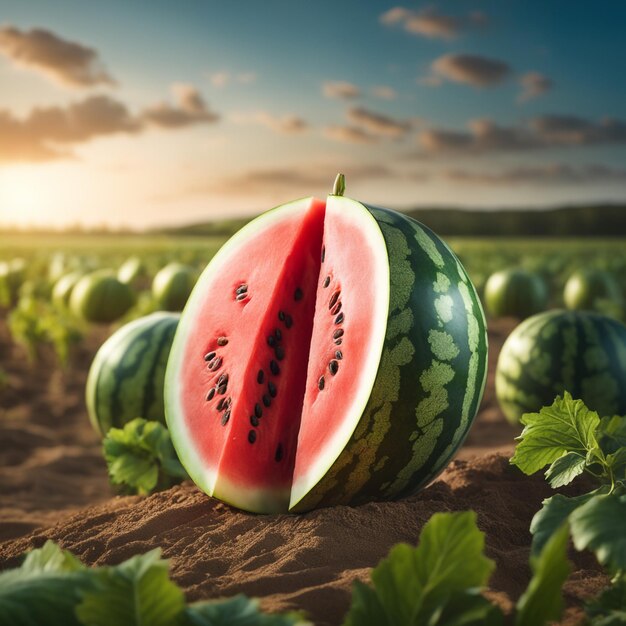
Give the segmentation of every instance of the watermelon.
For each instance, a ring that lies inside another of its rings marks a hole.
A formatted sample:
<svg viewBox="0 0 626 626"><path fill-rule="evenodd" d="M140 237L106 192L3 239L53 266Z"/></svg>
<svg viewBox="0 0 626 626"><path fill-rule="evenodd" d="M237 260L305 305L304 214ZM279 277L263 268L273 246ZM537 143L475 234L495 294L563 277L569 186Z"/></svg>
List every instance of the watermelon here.
<svg viewBox="0 0 626 626"><path fill-rule="evenodd" d="M487 313L494 317L502 317L506 316L517 317L522 319L544 310L547 304L547 289L545 283L539 275L520 268L514 268L496 272L488 278L484 291L484 300Z"/></svg>
<svg viewBox="0 0 626 626"><path fill-rule="evenodd" d="M565 285L563 296L566 307L572 310L602 310L603 301L609 301L621 307L622 301L621 288L611 274L605 271L596 269L585 269L576 272L570 276Z"/></svg>
<svg viewBox="0 0 626 626"><path fill-rule="evenodd" d="M208 494L243 509L255 512L303 511L322 506L390 499L415 492L443 469L462 442L474 418L484 388L487 358L486 326L478 297L463 267L444 242L423 225L399 213L332 194L326 203L310 197L279 206L247 224L222 247L202 274L182 314L166 372L165 391L166 420L179 457L196 484Z"/></svg>
<svg viewBox="0 0 626 626"><path fill-rule="evenodd" d="M129 286L119 281L110 270L99 270L86 275L80 279L72 290L70 301L70 307L73 313L87 321L97 323L110 323L120 318L131 308L135 301L134 293Z"/></svg>
<svg viewBox="0 0 626 626"><path fill-rule="evenodd" d="M164 375L171 346L179 318L179 314L158 312L135 320L119 328L99 349L90 368L86 388L86 403L90 420L96 431L103 435L112 427L119 428L136 417L165 423L163 393Z"/></svg>
<svg viewBox="0 0 626 626"><path fill-rule="evenodd" d="M523 413L538 411L542 406L551 405L556 396L568 391L601 415L626 415L626 326L611 318L597 313L553 310L530 317L514 329L504 344L498 359L496 371L496 394L502 410L509 421L516 424Z"/></svg>
<svg viewBox="0 0 626 626"><path fill-rule="evenodd" d="M129 285L135 289L139 289L145 287L148 276L146 268L142 261L139 257L129 257L120 267L117 273L117 277L121 282Z"/></svg>
<svg viewBox="0 0 626 626"><path fill-rule="evenodd" d="M153 297L160 309L168 311L182 311L193 288L197 278L197 274L195 270L189 266L179 263L174 262L167 265L158 272L153 279L152 288Z"/></svg>
<svg viewBox="0 0 626 626"><path fill-rule="evenodd" d="M68 306L70 302L70 298L73 290L77 283L83 276L82 272L75 271L64 275L56 282L52 290L52 299L54 303L60 306Z"/></svg>

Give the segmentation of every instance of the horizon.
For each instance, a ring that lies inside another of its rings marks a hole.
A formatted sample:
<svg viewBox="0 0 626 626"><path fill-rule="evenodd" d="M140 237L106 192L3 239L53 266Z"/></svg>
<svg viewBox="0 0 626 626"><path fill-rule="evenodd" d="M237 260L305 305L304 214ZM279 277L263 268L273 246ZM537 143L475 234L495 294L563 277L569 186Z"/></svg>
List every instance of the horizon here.
<svg viewBox="0 0 626 626"><path fill-rule="evenodd" d="M626 94L621 84L626 47L619 27L626 17L625 5L557 1L541 8L516 0L503 6L494 0L479 0L462 6L450 0L428 3L318 2L314 6L270 0L264 6L240 7L211 1L189 4L183 13L163 0L130 6L118 0L86 9L74 0L63 0L53 6L39 0L27 4L3 1L0 44L0 229L95 228L144 230L247 217L297 197L328 194L337 171L347 174L347 195L375 204L397 208L540 209L564 206L626 203ZM317 39L303 37L303 25Z"/></svg>

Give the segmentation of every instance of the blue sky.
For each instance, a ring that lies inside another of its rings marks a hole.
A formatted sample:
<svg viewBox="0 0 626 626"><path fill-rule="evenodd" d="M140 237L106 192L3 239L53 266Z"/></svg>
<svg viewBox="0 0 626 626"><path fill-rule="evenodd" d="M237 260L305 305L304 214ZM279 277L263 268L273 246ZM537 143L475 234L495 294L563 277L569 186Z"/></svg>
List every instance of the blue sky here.
<svg viewBox="0 0 626 626"><path fill-rule="evenodd" d="M414 3L335 1L127 2L87 3L34 1L0 3L0 223L63 225L73 223L142 226L200 220L256 212L292 197L326 193L337 170L347 171L349 195L382 205L536 206L626 199L626 41L623 36L626 5L616 2L553 1L548 3L469 1Z"/></svg>

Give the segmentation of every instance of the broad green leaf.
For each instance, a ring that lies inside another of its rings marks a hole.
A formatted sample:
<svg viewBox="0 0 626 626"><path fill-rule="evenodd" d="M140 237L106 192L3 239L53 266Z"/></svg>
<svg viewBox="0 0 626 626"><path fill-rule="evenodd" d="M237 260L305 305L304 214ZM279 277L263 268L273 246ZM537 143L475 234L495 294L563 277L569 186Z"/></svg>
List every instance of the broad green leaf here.
<svg viewBox="0 0 626 626"><path fill-rule="evenodd" d="M575 547L579 550L588 549L593 550L600 563L608 567L613 571L626 570L626 496L612 495L596 495L585 504L574 511L570 517L571 532Z"/></svg>
<svg viewBox="0 0 626 626"><path fill-rule="evenodd" d="M611 469L616 480L624 480L626 477L626 447L621 447L616 452L607 455L606 460L607 464Z"/></svg>
<svg viewBox="0 0 626 626"><path fill-rule="evenodd" d="M563 524L552 536L547 542L539 555L531 557L531 567L533 571L533 576L526 590L517 603L517 609L516 626L541 626L549 621L560 619L563 608L563 599L561 593L561 588L568 576L571 568L567 560L567 546L569 535L568 524Z"/></svg>
<svg viewBox="0 0 626 626"><path fill-rule="evenodd" d="M497 606L492 604L476 590L457 592L451 596L437 617L437 621L428 623L432 626L501 626L505 620L501 611Z"/></svg>
<svg viewBox="0 0 626 626"><path fill-rule="evenodd" d="M543 501L543 507L534 516L531 522L530 531L533 536L531 550L533 555L538 555L552 535L560 528L574 510L581 506L590 500L598 491L575 497L567 497L561 494L557 494Z"/></svg>
<svg viewBox="0 0 626 626"><path fill-rule="evenodd" d="M184 608L184 596L179 587L168 578L168 562L160 559L160 549L155 549L145 554L132 557L118 566L101 568L96 579L97 588L85 593L83 600L75 611L82 623L94 626L172 626L177 624L182 617Z"/></svg>
<svg viewBox="0 0 626 626"><path fill-rule="evenodd" d="M586 612L591 619L589 623L593 626L626 626L626 575L622 575L608 588L603 591L600 595L586 606Z"/></svg>
<svg viewBox="0 0 626 626"><path fill-rule="evenodd" d="M525 474L532 474L570 452L576 452L584 457L592 450L598 446L595 435L595 431L600 421L597 413L589 410L581 400L573 400L570 394L565 391L564 398L557 397L551 406L542 408L539 413L527 413L521 418L525 428L519 438L511 463L517 465Z"/></svg>
<svg viewBox="0 0 626 626"><path fill-rule="evenodd" d="M389 624L415 625L436 624L438 618L453 594L485 585L494 566L493 562L484 556L484 536L476 526L476 514L472 511L456 513L440 513L433 515L422 531L418 547L414 548L406 544L399 544L393 547L388 557L382 560L372 573L373 587ZM348 623L358 626L372 622L358 621L357 615L350 613Z"/></svg>
<svg viewBox="0 0 626 626"><path fill-rule="evenodd" d="M556 488L569 484L573 479L584 471L586 462L585 456L581 456L578 452L570 452L560 457L553 462L545 473L546 478L551 486L551 487Z"/></svg>
<svg viewBox="0 0 626 626"><path fill-rule="evenodd" d="M614 453L621 448L626 447L626 417L616 416L606 417L601 418L598 430L598 437L602 450L607 454Z"/></svg>
<svg viewBox="0 0 626 626"><path fill-rule="evenodd" d="M61 549L57 544L50 540L47 540L42 548L32 550L27 555L20 569L26 572L69 572L86 569L85 567L71 552Z"/></svg>
<svg viewBox="0 0 626 626"><path fill-rule="evenodd" d="M168 488L188 476L177 457L167 429L158 422L136 418L119 429L113 428L108 431L103 443L104 453L112 483L125 486L129 491L145 495L159 489Z"/></svg>
<svg viewBox="0 0 626 626"><path fill-rule="evenodd" d="M0 573L0 624L15 626L76 626L80 623L75 615L75 606L80 601L81 593L93 586L93 578L88 570L70 553L61 549L51 541L47 541L42 548L31 551L20 568Z"/></svg>
<svg viewBox="0 0 626 626"><path fill-rule="evenodd" d="M286 614L282 615L262 613L259 609L259 602L255 599L250 599L243 595L239 595L229 599L205 602L199 602L192 604L186 609L183 624L187 626L293 626L304 623L301 617L295 614Z"/></svg>
<svg viewBox="0 0 626 626"><path fill-rule="evenodd" d="M389 620L386 612L380 601L376 591L370 587L357 580L353 585L351 605L342 626L395 626Z"/></svg>

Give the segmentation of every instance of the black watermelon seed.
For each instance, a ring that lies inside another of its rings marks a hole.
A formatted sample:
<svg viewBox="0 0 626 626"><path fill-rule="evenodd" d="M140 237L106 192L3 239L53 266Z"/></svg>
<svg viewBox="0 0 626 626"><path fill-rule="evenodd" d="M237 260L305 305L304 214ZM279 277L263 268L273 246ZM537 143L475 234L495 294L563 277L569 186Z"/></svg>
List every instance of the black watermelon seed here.
<svg viewBox="0 0 626 626"><path fill-rule="evenodd" d="M285 319L285 314L281 309L278 313L278 318L281 322L282 321Z"/></svg>
<svg viewBox="0 0 626 626"><path fill-rule="evenodd" d="M226 384L220 385L217 390L217 393L221 395L223 395L225 394L227 389L227 385Z"/></svg>
<svg viewBox="0 0 626 626"><path fill-rule="evenodd" d="M285 321L285 325L287 329L289 329L291 328L293 324L293 320L291 316L290 315L286 315Z"/></svg>
<svg viewBox="0 0 626 626"><path fill-rule="evenodd" d="M264 380L264 374L263 370L259 370L257 376L257 383L259 384L263 384Z"/></svg>
<svg viewBox="0 0 626 626"><path fill-rule="evenodd" d="M209 365L210 372L211 371L216 371L220 367L222 363L222 358L220 357L216 357Z"/></svg>
<svg viewBox="0 0 626 626"><path fill-rule="evenodd" d="M258 427L259 423L259 419L254 415L251 415L250 418L250 422L253 427Z"/></svg>
<svg viewBox="0 0 626 626"><path fill-rule="evenodd" d="M275 337L277 342L280 342L282 339L282 334L280 330L279 328L275 329L274 334Z"/></svg>
<svg viewBox="0 0 626 626"><path fill-rule="evenodd" d="M231 415L231 411L229 410L223 414L223 415L221 419L221 425L224 426L228 423L229 420Z"/></svg>
<svg viewBox="0 0 626 626"><path fill-rule="evenodd" d="M277 394L277 389L275 385L272 381L268 381L268 389L269 393L272 398L275 398Z"/></svg>
<svg viewBox="0 0 626 626"><path fill-rule="evenodd" d="M274 336L273 335L269 335L267 338L267 342L270 347L274 347L276 345L276 341Z"/></svg>
<svg viewBox="0 0 626 626"><path fill-rule="evenodd" d="M226 400L225 398L221 398L217 406L217 410L220 411L224 410L226 407Z"/></svg>
<svg viewBox="0 0 626 626"><path fill-rule="evenodd" d="M236 301L241 301L246 298L248 294L245 292L243 293L241 293L236 296Z"/></svg>
<svg viewBox="0 0 626 626"><path fill-rule="evenodd" d="M229 396L226 400L225 407L229 409L232 403L232 398L230 397Z"/></svg>
<svg viewBox="0 0 626 626"><path fill-rule="evenodd" d="M331 310L331 314L334 315L338 314L342 307L342 303L340 300Z"/></svg>
<svg viewBox="0 0 626 626"><path fill-rule="evenodd" d="M209 361L213 359L216 355L217 354L213 351L214 352L210 352L204 355L204 359L205 361Z"/></svg>
<svg viewBox="0 0 626 626"><path fill-rule="evenodd" d="M302 299L303 295L301 288L297 287L294 293L294 299L295 301L299 301Z"/></svg>
<svg viewBox="0 0 626 626"><path fill-rule="evenodd" d="M228 374L224 374L220 375L217 381L217 386L219 386L223 384L227 384L228 380L229 379Z"/></svg>
<svg viewBox="0 0 626 626"><path fill-rule="evenodd" d="M328 308L331 310L336 303L340 295L340 291L337 291L333 293L329 302Z"/></svg>
<svg viewBox="0 0 626 626"><path fill-rule="evenodd" d="M335 345L340 345L342 344L342 340L341 338L334 340Z"/></svg>
<svg viewBox="0 0 626 626"><path fill-rule="evenodd" d="M333 333L333 339L337 339L341 337L344 333L344 330L340 328L338 329L336 329Z"/></svg>
<svg viewBox="0 0 626 626"><path fill-rule="evenodd" d="M330 276L327 276L324 281L323 283L323 287L326 288L329 286L330 282Z"/></svg>
<svg viewBox="0 0 626 626"><path fill-rule="evenodd" d="M344 320L344 315L345 314L341 313L335 318L334 323L337 324L341 324Z"/></svg>
<svg viewBox="0 0 626 626"><path fill-rule="evenodd" d="M321 262L323 263L325 259L325 246L322 247L321 258Z"/></svg>
<svg viewBox="0 0 626 626"><path fill-rule="evenodd" d="M270 370L273 375L277 376L280 372L280 368L277 362L271 359L270 364Z"/></svg>
<svg viewBox="0 0 626 626"><path fill-rule="evenodd" d="M208 401L212 400L216 392L216 390L215 388L211 388L207 394L206 399Z"/></svg>
<svg viewBox="0 0 626 626"><path fill-rule="evenodd" d="M238 295L247 292L248 288L247 284L241 284L237 289L235 293Z"/></svg>
<svg viewBox="0 0 626 626"><path fill-rule="evenodd" d="M219 337L218 337L216 342L218 346L224 346L228 344L228 340L226 337L222 336L221 336Z"/></svg>
<svg viewBox="0 0 626 626"><path fill-rule="evenodd" d="M282 460L283 456L283 448L281 443L279 443L276 449L275 456L275 460L276 462L280 462Z"/></svg>
<svg viewBox="0 0 626 626"><path fill-rule="evenodd" d="M257 436L256 431L252 430L250 430L248 434L248 439L249 443L254 444L256 440Z"/></svg>
<svg viewBox="0 0 626 626"><path fill-rule="evenodd" d="M343 357L342 351L341 350L337 350L335 353L335 358L339 360L341 360Z"/></svg>
<svg viewBox="0 0 626 626"><path fill-rule="evenodd" d="M261 418L262 416L262 408L260 404L258 403L255 404L254 412L257 418Z"/></svg>
<svg viewBox="0 0 626 626"><path fill-rule="evenodd" d="M281 345L277 346L276 345L275 352L276 357L279 361L283 359L285 355L284 349Z"/></svg>
<svg viewBox="0 0 626 626"><path fill-rule="evenodd" d="M318 386L319 390L323 390L324 388L325 381L324 376L321 376L318 381Z"/></svg>
<svg viewBox="0 0 626 626"><path fill-rule="evenodd" d="M339 366L338 362L335 360L331 360L329 363L329 370L333 376L337 373Z"/></svg>
<svg viewBox="0 0 626 626"><path fill-rule="evenodd" d="M271 399L269 395L265 394L264 394L262 398L263 403L265 407L270 407L271 403Z"/></svg>

